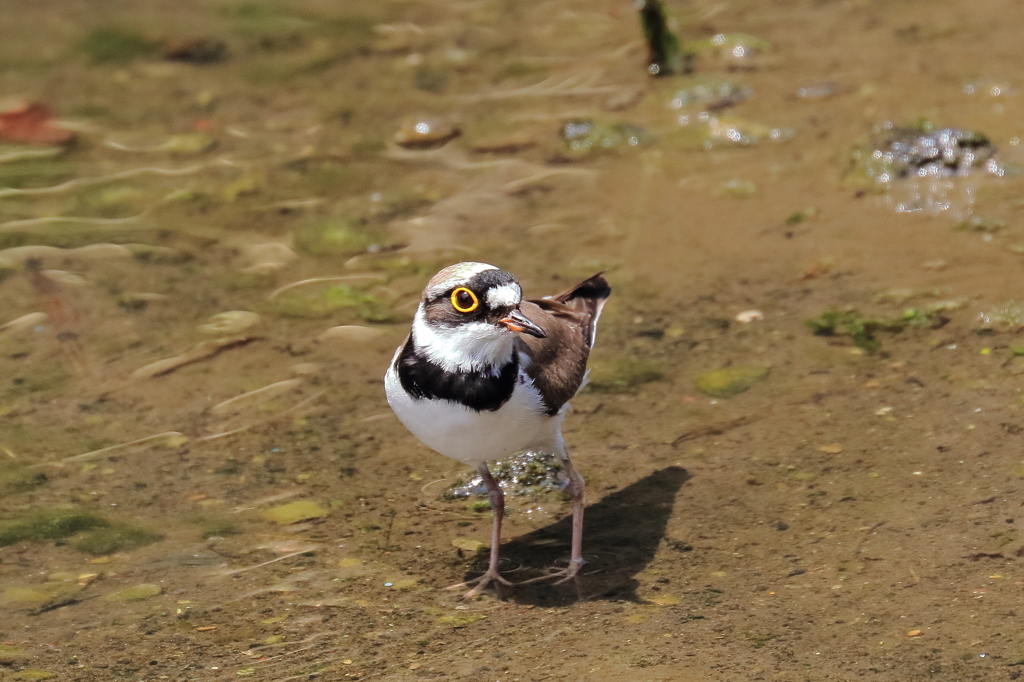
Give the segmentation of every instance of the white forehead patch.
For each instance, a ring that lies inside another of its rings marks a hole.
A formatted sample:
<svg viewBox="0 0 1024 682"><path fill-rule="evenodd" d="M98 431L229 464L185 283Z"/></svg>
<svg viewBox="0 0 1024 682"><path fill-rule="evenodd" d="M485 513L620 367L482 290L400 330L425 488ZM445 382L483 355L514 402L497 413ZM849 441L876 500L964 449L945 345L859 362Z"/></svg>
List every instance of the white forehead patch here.
<svg viewBox="0 0 1024 682"><path fill-rule="evenodd" d="M464 284L480 273L489 270L497 270L498 268L489 264L477 262L461 262L442 269L429 282L424 292L424 298L428 300L437 296L454 287Z"/></svg>
<svg viewBox="0 0 1024 682"><path fill-rule="evenodd" d="M489 308L494 309L502 307L514 306L520 303L522 295L521 289L518 284L512 283L502 285L490 288L486 294L486 300Z"/></svg>

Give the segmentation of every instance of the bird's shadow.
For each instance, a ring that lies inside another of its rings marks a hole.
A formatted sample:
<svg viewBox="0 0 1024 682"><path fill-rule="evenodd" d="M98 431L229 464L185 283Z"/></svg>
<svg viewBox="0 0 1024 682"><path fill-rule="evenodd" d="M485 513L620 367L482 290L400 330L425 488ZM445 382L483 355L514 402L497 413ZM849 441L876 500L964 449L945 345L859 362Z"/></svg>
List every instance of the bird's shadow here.
<svg viewBox="0 0 1024 682"><path fill-rule="evenodd" d="M676 496L680 488L691 476L684 468L672 466L653 473L585 508L584 518L583 553L586 563L576 579L560 585L543 582L502 588L501 596L519 603L546 606L566 605L584 599L607 598L638 600L636 590L639 584L634 577L652 561L665 534ZM569 553L572 520L570 515L553 524L516 538L501 546L501 569L506 578L516 583L543 575L553 566L565 567ZM467 579L480 575L486 567L485 558L466 575Z"/></svg>

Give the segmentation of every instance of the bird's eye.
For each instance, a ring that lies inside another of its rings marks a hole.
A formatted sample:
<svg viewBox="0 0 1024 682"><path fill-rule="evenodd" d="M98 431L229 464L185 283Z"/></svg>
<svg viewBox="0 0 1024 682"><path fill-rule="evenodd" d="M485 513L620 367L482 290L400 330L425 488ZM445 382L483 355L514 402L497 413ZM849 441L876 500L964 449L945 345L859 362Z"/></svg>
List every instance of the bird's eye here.
<svg viewBox="0 0 1024 682"><path fill-rule="evenodd" d="M464 287L459 287L452 292L451 299L451 303L456 310L462 313L469 313L475 311L479 306L479 301L476 295L470 290Z"/></svg>

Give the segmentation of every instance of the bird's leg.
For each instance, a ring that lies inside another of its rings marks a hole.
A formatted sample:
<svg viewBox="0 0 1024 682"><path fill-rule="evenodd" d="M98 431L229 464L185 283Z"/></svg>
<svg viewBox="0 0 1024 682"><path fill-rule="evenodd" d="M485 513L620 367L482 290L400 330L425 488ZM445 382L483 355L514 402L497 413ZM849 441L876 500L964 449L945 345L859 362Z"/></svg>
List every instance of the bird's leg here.
<svg viewBox="0 0 1024 682"><path fill-rule="evenodd" d="M568 469L568 474L570 482L568 488L572 501L573 513L570 563L566 575L559 583L574 578L585 562L582 556L582 545L583 523L585 500L585 480L575 469L567 456L565 462Z"/></svg>
<svg viewBox="0 0 1024 682"><path fill-rule="evenodd" d="M575 470L567 453L559 455L569 480L567 491L570 495L572 503L572 531L570 563L567 567L537 578L515 584L520 585L546 580L557 579L554 584L560 584L575 578L585 561L582 556L582 542L583 520L585 500L584 496L585 482L582 476Z"/></svg>
<svg viewBox="0 0 1024 682"><path fill-rule="evenodd" d="M457 589L467 587L472 587L463 597L467 598L477 596L491 581L506 585L513 584L501 576L498 571L501 529L504 512L504 493L484 462L478 466L478 471L483 479L488 490L493 515L489 566L486 572L477 578L451 586L447 589Z"/></svg>

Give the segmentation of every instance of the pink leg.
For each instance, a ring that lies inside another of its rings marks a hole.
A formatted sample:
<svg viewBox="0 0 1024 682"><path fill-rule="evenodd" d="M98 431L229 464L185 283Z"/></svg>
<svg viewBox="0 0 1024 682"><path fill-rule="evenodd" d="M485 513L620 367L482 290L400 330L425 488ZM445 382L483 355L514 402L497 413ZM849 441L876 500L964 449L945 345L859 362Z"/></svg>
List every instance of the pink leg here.
<svg viewBox="0 0 1024 682"><path fill-rule="evenodd" d="M478 471L481 475L487 487L493 515L489 567L486 572L478 578L451 586L446 589L457 589L465 587L472 587L463 597L467 598L477 596L491 581L506 585L513 585L509 581L499 575L498 569L500 548L501 529L504 512L504 494L497 482L489 471L485 463L481 463L478 467Z"/></svg>
<svg viewBox="0 0 1024 682"><path fill-rule="evenodd" d="M571 497L573 514L572 523L571 555L568 567L561 569L540 577L515 584L521 585L546 580L557 579L555 584L560 584L572 579L576 576L585 562L582 556L582 543L583 521L585 502L585 482L582 476L575 470L567 454L561 458L569 480L567 491Z"/></svg>

